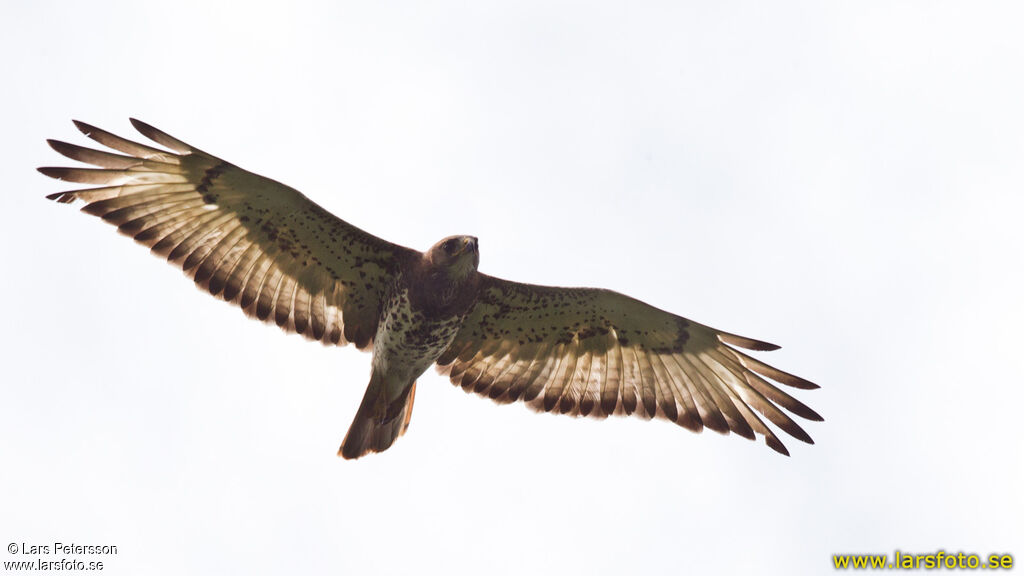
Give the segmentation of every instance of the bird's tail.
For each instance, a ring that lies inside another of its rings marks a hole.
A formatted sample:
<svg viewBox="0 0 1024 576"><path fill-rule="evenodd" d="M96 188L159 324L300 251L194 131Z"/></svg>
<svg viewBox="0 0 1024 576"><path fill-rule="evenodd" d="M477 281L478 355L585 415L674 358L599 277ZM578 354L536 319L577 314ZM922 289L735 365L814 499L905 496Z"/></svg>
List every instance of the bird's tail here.
<svg viewBox="0 0 1024 576"><path fill-rule="evenodd" d="M391 446L399 436L403 435L410 422L415 393L415 382L405 389L397 399L388 402L386 387L381 376L374 370L359 409L339 450L339 455L347 459L355 459L372 452L382 452Z"/></svg>

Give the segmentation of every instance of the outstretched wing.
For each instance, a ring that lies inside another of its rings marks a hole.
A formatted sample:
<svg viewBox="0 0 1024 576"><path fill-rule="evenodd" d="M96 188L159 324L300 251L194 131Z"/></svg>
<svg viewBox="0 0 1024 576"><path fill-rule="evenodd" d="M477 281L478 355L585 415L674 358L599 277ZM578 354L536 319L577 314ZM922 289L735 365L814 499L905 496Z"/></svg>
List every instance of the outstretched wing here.
<svg viewBox="0 0 1024 576"><path fill-rule="evenodd" d="M240 306L248 314L325 343L344 344L351 341L363 349L371 343L376 330L381 299L396 270L420 253L385 241L340 220L292 188L244 170L178 140L142 122L131 119L137 131L173 152L140 144L77 121L75 125L88 137L122 154L96 150L54 140L48 142L60 154L99 168L39 168L40 172L53 178L98 186L53 194L47 197L62 203L84 200L83 211L100 217L183 269L201 288Z"/></svg>
<svg viewBox="0 0 1024 576"><path fill-rule="evenodd" d="M788 450L754 410L797 439L813 444L809 435L778 407L810 420L823 420L818 414L768 381L766 377L797 388L818 388L815 384L771 367L731 347L773 351L778 346L722 332L663 311L616 292L598 289L545 287L512 282L482 275L478 300L450 347L437 362L455 384L501 403L522 400L536 410L602 418L610 414L665 418L698 433L704 427L723 433L733 432L750 439L763 434L768 446L788 456Z"/></svg>

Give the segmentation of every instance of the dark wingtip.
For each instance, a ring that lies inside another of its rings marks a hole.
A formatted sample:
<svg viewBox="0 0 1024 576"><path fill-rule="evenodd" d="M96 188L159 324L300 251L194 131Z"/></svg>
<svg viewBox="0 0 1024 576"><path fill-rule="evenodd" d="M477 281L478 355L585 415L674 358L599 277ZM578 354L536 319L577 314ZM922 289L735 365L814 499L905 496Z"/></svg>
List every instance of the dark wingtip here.
<svg viewBox="0 0 1024 576"><path fill-rule="evenodd" d="M730 428L731 432L736 434L744 438L752 441L756 440L756 435L753 430L747 422L741 419L733 422Z"/></svg>
<svg viewBox="0 0 1024 576"><path fill-rule="evenodd" d="M768 446L775 451L785 456L789 457L790 455L789 451L782 443L778 438L773 435L771 436L766 436L765 441Z"/></svg>
<svg viewBox="0 0 1024 576"><path fill-rule="evenodd" d="M144 134L148 131L153 131L155 130L151 125L131 116L129 120L133 127L139 132Z"/></svg>
<svg viewBox="0 0 1024 576"><path fill-rule="evenodd" d="M97 129L93 126L87 123L77 120L72 120L73 124L75 125L78 130L87 136L91 133L96 131Z"/></svg>
<svg viewBox="0 0 1024 576"><path fill-rule="evenodd" d="M38 167L37 171L49 177L54 178L60 180L66 172L67 168L57 167Z"/></svg>
<svg viewBox="0 0 1024 576"><path fill-rule="evenodd" d="M74 160L78 160L76 152L81 149L81 147L62 141L54 139L47 139L46 142L53 150L64 156Z"/></svg>
<svg viewBox="0 0 1024 576"><path fill-rule="evenodd" d="M76 197L74 192L58 192L46 196L47 199L55 201L59 203L70 203L74 201Z"/></svg>
<svg viewBox="0 0 1024 576"><path fill-rule="evenodd" d="M805 432L804 430L794 423L792 426L785 428L785 431L795 438L805 443L812 445L814 444L814 442L810 435Z"/></svg>
<svg viewBox="0 0 1024 576"><path fill-rule="evenodd" d="M822 422L825 420L822 416L812 409L808 408L806 413L799 413L800 416L808 420L813 421Z"/></svg>
<svg viewBox="0 0 1024 576"><path fill-rule="evenodd" d="M772 351L780 349L780 346L767 342L724 332L718 332L719 341L731 345L750 350L759 351Z"/></svg>
<svg viewBox="0 0 1024 576"><path fill-rule="evenodd" d="M134 118L129 119L135 129L144 136L157 143L167 147L180 153L188 153L192 151L191 147L185 143L167 134L147 123Z"/></svg>
<svg viewBox="0 0 1024 576"><path fill-rule="evenodd" d="M820 385L814 383L799 377L793 376L791 380L783 383L799 389L810 390L819 389Z"/></svg>

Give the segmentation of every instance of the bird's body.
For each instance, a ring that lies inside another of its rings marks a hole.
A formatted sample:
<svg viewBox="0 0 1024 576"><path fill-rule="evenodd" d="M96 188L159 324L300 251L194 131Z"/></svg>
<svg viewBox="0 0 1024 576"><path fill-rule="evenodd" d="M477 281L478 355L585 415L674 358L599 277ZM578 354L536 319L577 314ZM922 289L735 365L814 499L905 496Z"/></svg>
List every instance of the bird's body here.
<svg viewBox="0 0 1024 576"><path fill-rule="evenodd" d="M453 237L444 240L421 258L410 274L399 274L383 300L380 319L374 339L371 380L354 422L342 445L341 454L348 458L355 458L368 452L385 450L408 426L415 390L416 379L429 369L449 346L460 329L475 295L476 285L475 264L471 275L455 277L446 266L432 262L430 256L443 251L444 242L455 242L459 249L454 258L473 259L477 254L477 240L469 237Z"/></svg>
<svg viewBox="0 0 1024 576"><path fill-rule="evenodd" d="M716 330L610 290L538 286L494 278L478 271L480 256L475 236L449 236L423 252L389 243L340 220L289 187L241 169L134 119L138 131L174 152L133 142L77 121L76 125L89 137L121 153L106 152L50 140L57 152L100 168L40 168L46 176L99 186L49 195L58 202L85 201L84 211L103 218L184 270L203 289L241 307L247 314L324 343L373 348L372 369L368 388L339 453L348 459L387 449L409 426L417 379L434 364L457 385L501 403L523 401L536 410L594 417L616 414L664 418L697 432L705 427L750 438L761 434L772 449L789 453L755 411L796 438L811 443L810 437L778 407L807 419L822 420L818 414L764 378L799 388L816 388L813 383L771 367L735 349L772 350L774 345Z"/></svg>

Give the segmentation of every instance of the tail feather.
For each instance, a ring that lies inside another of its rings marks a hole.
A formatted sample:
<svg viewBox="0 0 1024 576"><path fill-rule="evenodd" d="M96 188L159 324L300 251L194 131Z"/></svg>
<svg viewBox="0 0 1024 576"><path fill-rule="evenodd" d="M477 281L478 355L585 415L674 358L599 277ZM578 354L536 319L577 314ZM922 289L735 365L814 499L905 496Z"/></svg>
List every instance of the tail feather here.
<svg viewBox="0 0 1024 576"><path fill-rule="evenodd" d="M342 443L338 453L345 459L354 459L373 452L382 452L391 446L397 438L404 434L410 422L415 394L415 381L394 401L388 402L386 388L375 372L371 378L364 397L346 436Z"/></svg>

